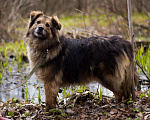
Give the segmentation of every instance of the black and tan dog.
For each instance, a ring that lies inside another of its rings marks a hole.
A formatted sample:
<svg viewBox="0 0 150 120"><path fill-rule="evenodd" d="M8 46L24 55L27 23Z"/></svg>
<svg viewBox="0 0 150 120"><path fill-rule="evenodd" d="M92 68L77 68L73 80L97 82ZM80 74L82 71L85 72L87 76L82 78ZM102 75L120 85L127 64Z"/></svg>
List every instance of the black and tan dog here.
<svg viewBox="0 0 150 120"><path fill-rule="evenodd" d="M61 25L57 17L52 17L44 15L41 11L33 11L30 15L30 21L27 32L26 37L26 41L28 48L28 55L31 68L33 68L35 64L38 60L43 52L48 51L44 61L43 62L36 72L37 77L43 81L45 89L46 99L46 110L56 107L56 100L58 92L60 87L69 85L74 84L83 84L88 83L95 80L113 92L116 98L117 102L121 101L123 96L124 99L128 99L131 94L134 99L135 95L135 89L134 87L137 83L137 79L134 79L134 83L132 80L132 72L131 64L133 60L133 54L132 56L133 51L131 45L128 41L122 39L122 38L114 36L112 37L101 36L82 39L69 39L63 36L59 36L59 30L61 29Z"/></svg>

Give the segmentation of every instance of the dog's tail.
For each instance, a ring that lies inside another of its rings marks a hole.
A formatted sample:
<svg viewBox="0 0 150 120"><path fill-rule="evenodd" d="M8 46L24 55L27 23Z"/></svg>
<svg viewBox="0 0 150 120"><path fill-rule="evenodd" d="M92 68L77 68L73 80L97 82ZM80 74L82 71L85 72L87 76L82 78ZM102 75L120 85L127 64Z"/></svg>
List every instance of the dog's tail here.
<svg viewBox="0 0 150 120"><path fill-rule="evenodd" d="M130 95L132 95L132 99L134 102L135 98L135 89L137 86L138 91L140 89L139 78L139 76L136 70L136 68L134 68L134 81L133 78L132 69L133 71L131 63L126 70L125 78L125 82L124 80L122 87L123 91L124 100L128 100L130 97Z"/></svg>

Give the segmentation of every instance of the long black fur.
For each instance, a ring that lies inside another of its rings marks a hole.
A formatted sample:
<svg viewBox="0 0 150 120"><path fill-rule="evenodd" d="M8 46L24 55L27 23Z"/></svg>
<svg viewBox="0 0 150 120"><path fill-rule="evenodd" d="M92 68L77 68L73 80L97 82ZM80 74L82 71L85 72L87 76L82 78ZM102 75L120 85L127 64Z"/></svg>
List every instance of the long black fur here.
<svg viewBox="0 0 150 120"><path fill-rule="evenodd" d="M63 80L62 84L78 84L83 83L84 80L92 76L93 75L97 77L103 81L102 83L107 85L107 87L109 83L105 83L105 77L103 73L108 74L114 75L117 65L116 57L125 54L122 52L126 51L125 52L129 58L130 61L134 60L133 59L132 52L133 52L131 44L127 41L122 39L122 38L116 36L110 37L102 36L98 37L94 37L82 39L70 39L64 37L64 36L60 36L60 41L62 45L62 49L56 58L55 58L47 63L46 64L46 65L51 64L58 67L54 67L53 73L57 73L61 70L63 70ZM99 68L98 64L100 63L103 62L104 64L104 68Z"/></svg>

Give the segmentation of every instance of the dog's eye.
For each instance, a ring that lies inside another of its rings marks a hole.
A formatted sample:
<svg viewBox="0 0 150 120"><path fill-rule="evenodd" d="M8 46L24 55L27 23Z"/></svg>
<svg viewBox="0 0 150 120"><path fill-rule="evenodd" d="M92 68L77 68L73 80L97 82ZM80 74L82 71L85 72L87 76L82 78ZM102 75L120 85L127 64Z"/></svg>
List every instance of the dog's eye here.
<svg viewBox="0 0 150 120"><path fill-rule="evenodd" d="M41 21L37 21L37 24L40 24Z"/></svg>
<svg viewBox="0 0 150 120"><path fill-rule="evenodd" d="M47 22L46 25L46 27L49 27L50 26Z"/></svg>

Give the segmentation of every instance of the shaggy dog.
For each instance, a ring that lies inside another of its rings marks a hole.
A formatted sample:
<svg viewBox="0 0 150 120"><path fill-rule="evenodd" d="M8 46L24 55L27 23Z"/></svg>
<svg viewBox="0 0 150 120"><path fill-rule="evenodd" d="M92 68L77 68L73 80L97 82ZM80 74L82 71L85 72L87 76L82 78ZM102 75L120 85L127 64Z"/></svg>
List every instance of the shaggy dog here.
<svg viewBox="0 0 150 120"><path fill-rule="evenodd" d="M137 83L137 79L132 80L132 70L131 65L133 61L133 51L130 42L126 41L121 38L116 36L110 37L104 36L94 37L82 39L69 39L62 35L59 35L59 30L61 29L61 25L57 17L52 17L44 15L41 11L32 11L30 14L30 20L27 33L26 34L26 40L29 60L31 68L32 69L43 53L47 52L46 56L42 63L38 68L35 73L37 77L43 81L45 90L46 98L46 112L51 108L56 108L56 102L57 96L60 87L64 86L68 86L72 84L83 84L88 83L92 81L96 81L113 92L115 96L117 102L121 102L122 98L127 99L132 95L133 98L135 98L135 87L134 87Z"/></svg>

